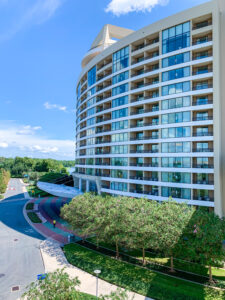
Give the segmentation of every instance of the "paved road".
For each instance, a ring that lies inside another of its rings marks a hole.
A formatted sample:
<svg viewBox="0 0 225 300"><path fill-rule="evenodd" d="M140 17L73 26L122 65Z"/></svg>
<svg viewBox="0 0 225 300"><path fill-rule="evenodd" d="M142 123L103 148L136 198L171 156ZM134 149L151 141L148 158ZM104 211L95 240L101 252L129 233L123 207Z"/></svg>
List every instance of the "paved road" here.
<svg viewBox="0 0 225 300"><path fill-rule="evenodd" d="M44 272L44 268L39 246L41 240L43 240L43 237L31 228L24 218L23 213L23 207L27 200L25 200L23 192L24 190L23 185L19 179L11 179L9 185L10 189L7 190L4 200L0 201L0 300L13 300L18 298L24 291L24 289L28 284L36 279L36 275ZM11 292L12 286L19 286L19 292Z"/></svg>

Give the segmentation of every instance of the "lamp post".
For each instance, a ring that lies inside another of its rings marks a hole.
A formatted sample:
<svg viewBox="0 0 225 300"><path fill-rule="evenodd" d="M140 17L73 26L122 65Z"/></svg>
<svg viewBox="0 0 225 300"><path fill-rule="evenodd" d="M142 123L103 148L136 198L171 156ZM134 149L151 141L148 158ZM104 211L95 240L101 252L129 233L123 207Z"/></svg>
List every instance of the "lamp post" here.
<svg viewBox="0 0 225 300"><path fill-rule="evenodd" d="M101 272L101 270L94 270L94 272L96 275L96 298L98 298L98 277Z"/></svg>

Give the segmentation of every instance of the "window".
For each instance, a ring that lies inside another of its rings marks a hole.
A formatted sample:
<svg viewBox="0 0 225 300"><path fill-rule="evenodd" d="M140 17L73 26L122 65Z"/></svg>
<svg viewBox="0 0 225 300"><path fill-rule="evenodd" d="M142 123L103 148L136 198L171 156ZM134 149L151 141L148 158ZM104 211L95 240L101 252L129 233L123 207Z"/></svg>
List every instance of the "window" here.
<svg viewBox="0 0 225 300"><path fill-rule="evenodd" d="M117 98L112 100L112 108L123 105L128 104L128 96L122 96L124 97Z"/></svg>
<svg viewBox="0 0 225 300"><path fill-rule="evenodd" d="M87 97L90 97L96 93L96 87L94 87L87 92Z"/></svg>
<svg viewBox="0 0 225 300"><path fill-rule="evenodd" d="M112 78L112 84L116 84L120 82L128 79L129 77L129 71L128 71L121 73L117 75Z"/></svg>
<svg viewBox="0 0 225 300"><path fill-rule="evenodd" d="M127 189L127 183L117 182L111 182L110 185L112 190L125 191L126 193Z"/></svg>
<svg viewBox="0 0 225 300"><path fill-rule="evenodd" d="M172 187L162 187L162 196L165 197L169 197L183 199L191 199L191 190L189 189L178 188Z"/></svg>
<svg viewBox="0 0 225 300"><path fill-rule="evenodd" d="M171 142L169 143L162 143L162 153L186 153L191 152L191 143L189 142Z"/></svg>
<svg viewBox="0 0 225 300"><path fill-rule="evenodd" d="M161 163L162 161L162 167L173 168L190 168L191 166L191 158L187 157L163 157Z"/></svg>
<svg viewBox="0 0 225 300"><path fill-rule="evenodd" d="M170 85L164 86L162 88L162 96L164 96L174 94L186 92L190 91L190 83L188 80L187 82L183 82Z"/></svg>
<svg viewBox="0 0 225 300"><path fill-rule="evenodd" d="M85 141L87 141L87 145L94 145L95 143L95 138L89 138Z"/></svg>
<svg viewBox="0 0 225 300"><path fill-rule="evenodd" d="M95 155L95 148L90 148L86 149L86 154L89 155Z"/></svg>
<svg viewBox="0 0 225 300"><path fill-rule="evenodd" d="M126 145L121 145L119 146L112 146L111 149L111 153L114 154L127 154L128 152L128 146Z"/></svg>
<svg viewBox="0 0 225 300"><path fill-rule="evenodd" d="M112 125L111 130L113 131L117 130L126 129L128 128L128 120L124 120L124 121L113 122Z"/></svg>
<svg viewBox="0 0 225 300"><path fill-rule="evenodd" d="M184 183L188 184L191 183L191 174L189 173L172 172L162 172L162 182L171 182L180 183Z"/></svg>
<svg viewBox="0 0 225 300"><path fill-rule="evenodd" d="M81 92L81 84L79 83L77 90L77 97L80 98Z"/></svg>
<svg viewBox="0 0 225 300"><path fill-rule="evenodd" d="M165 72L162 73L162 79L163 83L165 81L173 80L181 78L190 76L190 67L187 67L183 68L172 70Z"/></svg>
<svg viewBox="0 0 225 300"><path fill-rule="evenodd" d="M94 107L88 110L87 111L87 116L91 116L91 115L95 114L95 109L97 108Z"/></svg>
<svg viewBox="0 0 225 300"><path fill-rule="evenodd" d="M119 142L128 141L128 133L119 133L117 134L112 134L111 138L112 142Z"/></svg>
<svg viewBox="0 0 225 300"><path fill-rule="evenodd" d="M122 178L127 179L128 175L128 172L124 170L111 170L111 177L118 178Z"/></svg>
<svg viewBox="0 0 225 300"><path fill-rule="evenodd" d="M127 166L128 164L128 158L111 158L111 165L114 166Z"/></svg>
<svg viewBox="0 0 225 300"><path fill-rule="evenodd" d="M128 91L128 87L129 87L128 83L121 85L116 87L112 89L112 96L118 95L119 94L124 93Z"/></svg>
<svg viewBox="0 0 225 300"><path fill-rule="evenodd" d="M162 101L162 110L173 109L177 108L186 107L191 105L191 100L190 96L185 96L187 97L182 97L176 98L165 100Z"/></svg>
<svg viewBox="0 0 225 300"><path fill-rule="evenodd" d="M91 118L87 120L87 126L90 126L95 124L95 118Z"/></svg>
<svg viewBox="0 0 225 300"><path fill-rule="evenodd" d="M165 58L162 61L162 66L163 68L168 67L179 64L187 62L191 61L190 60L190 52L186 52L184 53L183 53L176 55Z"/></svg>
<svg viewBox="0 0 225 300"><path fill-rule="evenodd" d="M186 22L186 23L181 24L170 28L163 31L162 36L162 50L163 54L171 52L180 49L185 48L190 46L190 22Z"/></svg>
<svg viewBox="0 0 225 300"><path fill-rule="evenodd" d="M120 118L128 116L128 108L124 108L122 109L113 111L112 114L112 119Z"/></svg>
<svg viewBox="0 0 225 300"><path fill-rule="evenodd" d="M175 138L186 137L190 137L191 135L191 127L177 127L175 128L166 128L162 129L162 138Z"/></svg>
<svg viewBox="0 0 225 300"><path fill-rule="evenodd" d="M90 99L87 101L87 107L89 107L93 105L93 103L94 105L96 101L96 97L94 97Z"/></svg>
<svg viewBox="0 0 225 300"><path fill-rule="evenodd" d="M86 160L86 164L89 165L94 165L94 159L92 158L87 158Z"/></svg>
<svg viewBox="0 0 225 300"><path fill-rule="evenodd" d="M189 111L187 112L182 112L166 114L162 115L162 124L181 123L184 122L190 122L191 120L191 112Z"/></svg>
<svg viewBox="0 0 225 300"><path fill-rule="evenodd" d="M96 66L94 66L88 73L88 86L89 86L93 85L96 81Z"/></svg>
<svg viewBox="0 0 225 300"><path fill-rule="evenodd" d="M127 67L128 67L129 63L129 46L126 47L120 50L113 54L113 73L117 72Z"/></svg>
<svg viewBox="0 0 225 300"><path fill-rule="evenodd" d="M95 128L93 127L94 128L87 129L87 136L94 135L95 133Z"/></svg>

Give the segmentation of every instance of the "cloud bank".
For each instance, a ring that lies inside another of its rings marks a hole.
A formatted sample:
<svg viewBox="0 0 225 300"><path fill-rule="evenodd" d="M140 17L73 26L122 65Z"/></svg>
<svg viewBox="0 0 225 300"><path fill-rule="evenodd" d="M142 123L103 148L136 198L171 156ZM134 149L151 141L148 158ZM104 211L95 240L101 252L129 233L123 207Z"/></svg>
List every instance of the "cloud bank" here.
<svg viewBox="0 0 225 300"><path fill-rule="evenodd" d="M11 121L0 122L0 156L12 157L19 156L25 156L41 158L68 159L74 159L75 148L75 144L73 140L68 140L50 139L40 134L41 128L40 126L36 126L16 124L15 122Z"/></svg>
<svg viewBox="0 0 225 300"><path fill-rule="evenodd" d="M155 6L160 5L164 5L168 4L169 0L111 0L111 2L110 2L105 10L106 12L110 12L117 16L118 16L132 12L150 12Z"/></svg>

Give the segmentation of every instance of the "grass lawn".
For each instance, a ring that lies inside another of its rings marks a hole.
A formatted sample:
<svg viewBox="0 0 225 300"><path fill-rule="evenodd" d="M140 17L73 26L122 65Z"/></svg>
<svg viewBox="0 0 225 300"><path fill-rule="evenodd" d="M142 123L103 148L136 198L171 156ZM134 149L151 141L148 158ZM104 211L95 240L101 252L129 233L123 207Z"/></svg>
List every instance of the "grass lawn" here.
<svg viewBox="0 0 225 300"><path fill-rule="evenodd" d="M72 264L83 270L92 274L95 269L100 269L101 273L99 277L113 284L152 298L162 300L203 300L216 299L220 300L225 299L225 294L223 291L205 287L200 285L174 278L161 274L111 258L85 248L77 244L69 244L64 247L64 250L67 260Z"/></svg>
<svg viewBox="0 0 225 300"><path fill-rule="evenodd" d="M80 293L79 296L80 297L79 300L96 300L97 299L96 296L93 296L88 294Z"/></svg>
<svg viewBox="0 0 225 300"><path fill-rule="evenodd" d="M42 223L42 222L36 213L32 212L28 212L27 214L30 220L34 223Z"/></svg>
<svg viewBox="0 0 225 300"><path fill-rule="evenodd" d="M34 208L34 203L27 203L26 206L26 210L33 210Z"/></svg>
<svg viewBox="0 0 225 300"><path fill-rule="evenodd" d="M177 269L185 271L190 272L208 277L208 269L206 266L199 264L190 262L180 259L178 259L174 258L174 267ZM150 262L157 263L161 265L170 266L170 259L168 258L157 256L157 254L150 252L146 251L146 260ZM222 269L214 267L213 266L212 271L213 276L215 279L224 280L225 282L225 269ZM128 251L125 252L124 249L120 249L120 253L126 254L140 259L141 261L142 259L142 253L140 250ZM99 245L103 247L108 248L115 251L115 249L114 245L112 245L105 243L99 243ZM92 242L92 243L96 244L96 241L94 237L88 239L88 241Z"/></svg>

